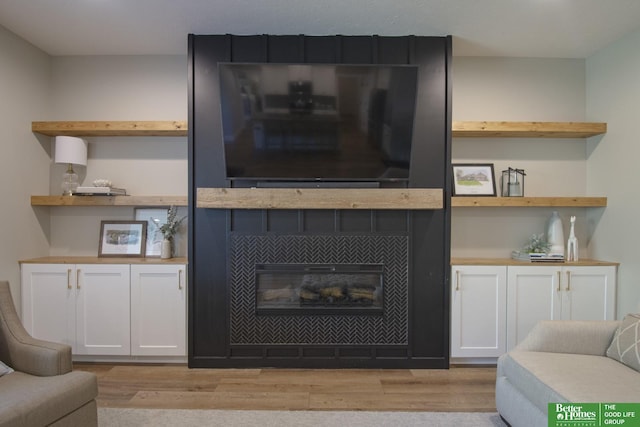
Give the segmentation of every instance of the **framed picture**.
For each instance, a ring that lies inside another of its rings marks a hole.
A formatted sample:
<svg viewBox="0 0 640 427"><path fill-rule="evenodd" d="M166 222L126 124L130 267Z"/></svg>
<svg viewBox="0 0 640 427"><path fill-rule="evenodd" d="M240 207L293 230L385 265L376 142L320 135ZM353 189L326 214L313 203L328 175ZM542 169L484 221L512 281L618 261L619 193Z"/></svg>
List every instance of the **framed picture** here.
<svg viewBox="0 0 640 427"><path fill-rule="evenodd" d="M167 223L168 209L164 208L135 208L135 221L145 221L147 224L145 257L159 257L161 254L161 247L163 239L163 236L159 229L159 225Z"/></svg>
<svg viewBox="0 0 640 427"><path fill-rule="evenodd" d="M452 164L453 178L453 196L496 196L496 188L494 174L494 164Z"/></svg>
<svg viewBox="0 0 640 427"><path fill-rule="evenodd" d="M98 257L141 257L145 255L147 221L115 221L103 220L101 222L100 239Z"/></svg>

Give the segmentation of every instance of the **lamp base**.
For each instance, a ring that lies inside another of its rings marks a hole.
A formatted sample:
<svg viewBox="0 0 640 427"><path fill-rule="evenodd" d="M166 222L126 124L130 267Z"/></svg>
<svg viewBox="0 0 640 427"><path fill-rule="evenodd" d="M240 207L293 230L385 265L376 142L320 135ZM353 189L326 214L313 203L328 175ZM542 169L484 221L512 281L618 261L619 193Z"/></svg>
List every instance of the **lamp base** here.
<svg viewBox="0 0 640 427"><path fill-rule="evenodd" d="M73 169L72 164L69 164L67 170L63 175L61 187L62 189L62 194L68 196L73 195L77 189L79 184L78 180L78 176Z"/></svg>

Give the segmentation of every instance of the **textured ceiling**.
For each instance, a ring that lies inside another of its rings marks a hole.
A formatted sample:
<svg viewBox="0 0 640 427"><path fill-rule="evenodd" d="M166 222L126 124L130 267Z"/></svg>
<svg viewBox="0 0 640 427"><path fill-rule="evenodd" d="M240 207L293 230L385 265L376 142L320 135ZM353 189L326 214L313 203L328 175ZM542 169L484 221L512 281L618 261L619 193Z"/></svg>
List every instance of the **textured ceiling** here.
<svg viewBox="0 0 640 427"><path fill-rule="evenodd" d="M626 34L640 28L640 1L636 0L315 0L0 0L0 24L51 55L186 54L187 34L264 34L351 35L453 35L455 56L507 56L584 58Z"/></svg>

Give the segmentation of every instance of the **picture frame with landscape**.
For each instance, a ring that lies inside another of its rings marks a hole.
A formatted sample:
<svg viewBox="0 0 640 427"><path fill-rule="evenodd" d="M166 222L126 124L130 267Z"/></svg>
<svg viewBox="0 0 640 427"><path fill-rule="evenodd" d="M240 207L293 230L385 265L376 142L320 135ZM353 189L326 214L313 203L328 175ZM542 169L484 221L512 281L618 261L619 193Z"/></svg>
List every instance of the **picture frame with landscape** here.
<svg viewBox="0 0 640 427"><path fill-rule="evenodd" d="M494 171L494 165L490 163L471 163L469 164L452 164L453 182L453 196L497 196Z"/></svg>
<svg viewBox="0 0 640 427"><path fill-rule="evenodd" d="M143 257L145 253L147 221L132 221L102 220L101 224L98 257Z"/></svg>

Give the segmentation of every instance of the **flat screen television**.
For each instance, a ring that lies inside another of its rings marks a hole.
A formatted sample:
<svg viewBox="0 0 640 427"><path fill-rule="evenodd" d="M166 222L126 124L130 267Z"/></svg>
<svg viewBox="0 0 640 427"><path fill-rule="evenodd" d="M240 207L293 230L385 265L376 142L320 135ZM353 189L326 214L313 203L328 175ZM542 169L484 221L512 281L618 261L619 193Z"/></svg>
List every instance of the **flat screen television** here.
<svg viewBox="0 0 640 427"><path fill-rule="evenodd" d="M227 178L231 179L288 180L364 181L407 180L409 176L411 146L416 103L418 67L409 65L274 64L269 63L219 63L222 127Z"/></svg>

